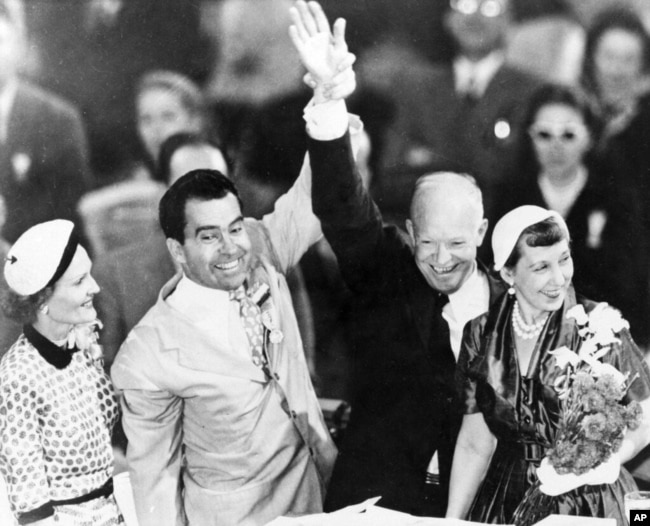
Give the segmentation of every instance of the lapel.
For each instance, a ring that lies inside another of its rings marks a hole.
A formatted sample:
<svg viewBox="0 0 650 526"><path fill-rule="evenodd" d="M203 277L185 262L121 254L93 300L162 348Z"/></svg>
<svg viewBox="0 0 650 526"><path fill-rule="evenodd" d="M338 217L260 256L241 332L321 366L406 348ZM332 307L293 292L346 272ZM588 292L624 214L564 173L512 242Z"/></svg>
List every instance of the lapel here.
<svg viewBox="0 0 650 526"><path fill-rule="evenodd" d="M434 361L435 356L430 351L431 333L435 311L442 295L430 287L421 274L416 265L408 266L411 271L417 273L411 279L412 284L409 288L409 309L421 342L423 350L429 362L435 367L439 367L440 364ZM488 269L481 261L477 260L478 268L488 277L489 291L489 301L490 307L505 291L505 285L501 279L488 271ZM454 364L456 359L452 357Z"/></svg>
<svg viewBox="0 0 650 526"><path fill-rule="evenodd" d="M181 278L182 274L178 273L162 288L156 307L156 316L152 324L156 327L160 341L162 354L170 357L177 362L180 367L202 372L251 380L257 382L266 383L265 375L246 355L240 352L227 342L222 343L209 337L201 325L170 306L165 300L173 291ZM189 375L196 374L189 371Z"/></svg>
<svg viewBox="0 0 650 526"><path fill-rule="evenodd" d="M411 284L408 289L408 307L413 320L422 345L421 347L430 362L432 357L429 351L429 343L431 335L432 323L435 308L440 296L438 292L431 288L424 278L415 264L408 266L412 275L410 280Z"/></svg>

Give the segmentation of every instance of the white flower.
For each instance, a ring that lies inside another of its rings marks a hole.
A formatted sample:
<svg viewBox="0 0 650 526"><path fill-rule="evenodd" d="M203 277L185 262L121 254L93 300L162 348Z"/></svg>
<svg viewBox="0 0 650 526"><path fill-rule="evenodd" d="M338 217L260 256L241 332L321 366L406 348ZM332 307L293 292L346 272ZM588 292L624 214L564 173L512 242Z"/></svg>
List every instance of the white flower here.
<svg viewBox="0 0 650 526"><path fill-rule="evenodd" d="M596 328L597 332L606 331L610 331L616 334L629 327L629 323L624 319L619 311L606 303L602 302L597 305L592 311L589 316L589 323L591 327Z"/></svg>
<svg viewBox="0 0 650 526"><path fill-rule="evenodd" d="M101 329L103 325L100 320L97 319L92 322L85 324L74 325L70 330L68 334L66 345L68 348L72 348L76 347L80 350L85 351L89 351L93 359L100 359L102 354L101 347L98 343L98 338L97 329Z"/></svg>
<svg viewBox="0 0 650 526"><path fill-rule="evenodd" d="M623 388L627 380L627 376L621 372L612 365L599 362L595 362L592 366L594 376L598 377L603 376L611 376L618 385L619 387Z"/></svg>
<svg viewBox="0 0 650 526"><path fill-rule="evenodd" d="M549 354L554 355L558 368L563 369L569 364L575 367L580 361L580 357L566 346L563 346L559 348L549 352Z"/></svg>
<svg viewBox="0 0 650 526"><path fill-rule="evenodd" d="M567 310L566 317L569 319L574 319L579 326L584 326L589 322L589 318L586 313L583 306L581 304L577 304L568 311Z"/></svg>
<svg viewBox="0 0 650 526"><path fill-rule="evenodd" d="M271 343L275 344L279 344L284 338L282 331L278 329L272 329L269 335L269 339Z"/></svg>

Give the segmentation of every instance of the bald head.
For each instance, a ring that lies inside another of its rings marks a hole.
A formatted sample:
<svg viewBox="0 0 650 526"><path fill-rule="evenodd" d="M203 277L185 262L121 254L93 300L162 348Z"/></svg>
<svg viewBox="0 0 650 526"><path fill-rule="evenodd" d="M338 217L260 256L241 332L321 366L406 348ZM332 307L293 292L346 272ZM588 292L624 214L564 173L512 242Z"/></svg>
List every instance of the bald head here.
<svg viewBox="0 0 650 526"><path fill-rule="evenodd" d="M474 178L469 175L450 172L434 172L420 177L416 182L410 208L410 219L417 223L419 217L425 216L430 209L447 208L451 207L463 211L463 214L471 214L479 223L483 218L484 211L481 191Z"/></svg>
<svg viewBox="0 0 650 526"><path fill-rule="evenodd" d="M461 287L476 267L475 261L477 248L481 245L487 228L487 222L483 217L482 195L473 178L469 176L447 172L440 172L421 177L417 182L411 204L410 217L406 224L413 245L416 264L431 287L447 294L453 293Z"/></svg>

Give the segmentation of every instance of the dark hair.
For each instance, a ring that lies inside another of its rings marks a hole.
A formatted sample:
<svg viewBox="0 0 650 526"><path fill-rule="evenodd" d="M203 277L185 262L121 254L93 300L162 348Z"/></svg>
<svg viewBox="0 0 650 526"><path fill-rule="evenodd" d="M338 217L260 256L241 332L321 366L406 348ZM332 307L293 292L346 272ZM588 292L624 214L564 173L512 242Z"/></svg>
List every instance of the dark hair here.
<svg viewBox="0 0 650 526"><path fill-rule="evenodd" d="M171 160L176 151L186 146L208 147L220 150L216 142L212 141L203 134L181 132L168 137L161 145L160 152L158 157L157 168L155 172L155 179L168 184L170 180L171 164Z"/></svg>
<svg viewBox="0 0 650 526"><path fill-rule="evenodd" d="M600 124L584 94L576 89L566 85L551 83L547 83L535 90L528 102L518 141L515 178L521 175L534 177L536 179L539 174L540 167L531 138L529 134L529 129L534 122L540 109L548 105L555 104L565 105L574 109L581 115L587 128L594 137L598 135ZM586 153L587 158L592 155L591 150Z"/></svg>
<svg viewBox="0 0 650 526"><path fill-rule="evenodd" d="M37 311L52 295L54 290L54 286L49 286L33 294L25 296L19 294L14 291L3 281L0 296L0 305L5 316L23 325L28 324L33 324L37 318Z"/></svg>
<svg viewBox="0 0 650 526"><path fill-rule="evenodd" d="M225 198L229 193L235 195L241 208L242 204L237 189L232 181L223 174L217 170L197 169L189 172L174 182L164 194L159 205L159 219L160 225L166 237L178 240L181 244L185 242L184 229L187 223L185 212L187 201L194 199L204 201Z"/></svg>
<svg viewBox="0 0 650 526"><path fill-rule="evenodd" d="M554 218L551 217L525 228L520 235L510 255L503 266L510 269L514 268L520 259L522 254L521 248L524 242L528 247L546 247L554 245L562 240L567 239L570 243L570 235Z"/></svg>
<svg viewBox="0 0 650 526"><path fill-rule="evenodd" d="M620 6L614 6L599 12L590 25L587 32L584 56L581 77L581 82L587 91L597 94L598 90L595 78L595 71L594 56L601 39L605 33L611 30L618 29L628 32L638 37L641 41L643 54L642 61L642 71L647 71L650 51L650 40L645 27L641 19L633 9Z"/></svg>

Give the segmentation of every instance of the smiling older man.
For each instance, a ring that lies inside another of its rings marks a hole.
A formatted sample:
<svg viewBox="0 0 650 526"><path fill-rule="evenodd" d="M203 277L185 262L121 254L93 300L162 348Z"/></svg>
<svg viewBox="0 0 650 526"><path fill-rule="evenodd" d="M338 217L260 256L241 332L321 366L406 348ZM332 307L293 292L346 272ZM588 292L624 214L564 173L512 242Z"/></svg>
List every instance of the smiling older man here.
<svg viewBox="0 0 650 526"><path fill-rule="evenodd" d="M446 493L454 444L460 421L456 400L454 377L464 323L488 310L488 303L504 291L502 285L488 276L485 268L476 261L477 249L482 242L488 222L484 218L481 192L472 177L443 171L425 176L416 183L406 234L385 224L366 190L351 155L344 101L308 107L305 116L310 137L308 144L313 174L312 206L337 257L344 278L353 293L355 325L352 414L328 492L326 509L336 509L380 494L381 505L409 513L443 515L446 505ZM318 3L298 1L293 12L295 44L315 82L329 74L308 61L308 50L339 43L341 22L334 24L334 36L329 38L330 27ZM423 489L428 465L436 452L440 466L440 484L434 502L425 500Z"/></svg>

